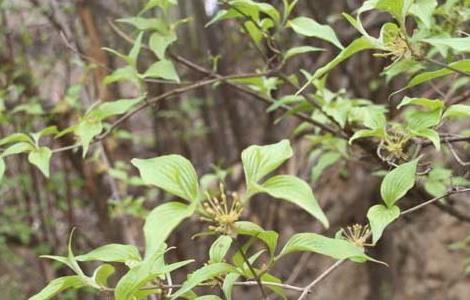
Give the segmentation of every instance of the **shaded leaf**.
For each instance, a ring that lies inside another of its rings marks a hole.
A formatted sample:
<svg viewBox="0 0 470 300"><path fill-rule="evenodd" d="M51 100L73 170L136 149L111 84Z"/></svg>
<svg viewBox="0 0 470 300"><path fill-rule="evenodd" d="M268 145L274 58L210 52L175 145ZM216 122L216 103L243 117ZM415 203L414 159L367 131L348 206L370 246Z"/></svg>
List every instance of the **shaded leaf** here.
<svg viewBox="0 0 470 300"><path fill-rule="evenodd" d="M367 218L368 218L372 233L373 243L374 245L380 239L385 228L400 216L400 208L396 206L387 207L383 205L375 205L368 209Z"/></svg>
<svg viewBox="0 0 470 300"><path fill-rule="evenodd" d="M392 207L396 201L397 201L401 198L414 186L416 178L416 171L418 162L418 158L409 162L403 164L388 173L383 180L381 186L381 194L382 198L388 207Z"/></svg>
<svg viewBox="0 0 470 300"><path fill-rule="evenodd" d="M43 174L44 176L49 177L50 171L49 173L50 165L50 159L52 155L52 151L49 148L45 147L40 147L40 148L32 150L28 155L28 161L32 164L36 166Z"/></svg>

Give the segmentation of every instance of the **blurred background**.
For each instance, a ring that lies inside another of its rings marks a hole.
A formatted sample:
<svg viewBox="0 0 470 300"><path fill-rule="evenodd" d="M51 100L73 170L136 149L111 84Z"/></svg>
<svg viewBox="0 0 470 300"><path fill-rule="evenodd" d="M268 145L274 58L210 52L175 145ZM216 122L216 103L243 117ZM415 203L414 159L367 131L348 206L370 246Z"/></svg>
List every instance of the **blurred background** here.
<svg viewBox="0 0 470 300"><path fill-rule="evenodd" d="M55 155L51 167L51 177L48 181L20 155L8 159L8 171L0 187L0 299L23 299L42 288L46 282L70 271L38 256L42 254L64 254L70 229L76 227L74 251L80 253L106 243L127 242L142 246L142 223L148 211L169 197L154 188L143 186L129 162L134 157L144 158L173 153L181 154L192 161L203 180L225 179L229 190L244 190L244 179L240 161L240 151L252 144L268 144L289 137L297 153L283 168L284 173L295 174L309 181L332 225L327 232L306 213L291 205L257 196L244 216L268 229L280 231L282 243L295 232L311 231L332 235L341 227L364 222L368 207L379 200L378 185L380 181L361 160L334 160L319 167L314 138L295 132L302 121L288 116L281 119L282 113L266 111L267 105L250 95L225 84L218 84L173 97L131 118L102 143L93 145L86 160L82 160L80 151L65 151ZM114 20L137 15L147 0L0 0L0 135L5 136L14 132L35 132L47 126L69 127L94 102L136 97L136 86L124 84L102 85L103 78L123 63L105 51L104 46L126 54L131 46L125 36L135 36L134 28ZM390 268L370 263L362 265L350 263L334 273L314 291L312 299L403 300L434 299L466 300L470 298L470 279L464 271L470 251L464 240L470 233L470 201L454 201L447 205L430 207L400 220L387 231L381 243L371 251L371 255L387 262ZM170 18L186 20L178 28L178 41L171 46L171 51L210 70L216 60L219 74L250 73L265 64L236 22L226 21L204 27L220 8L215 0L180 0L171 10ZM342 91L352 97L387 105L388 96L406 83L406 78L380 75L389 61L364 52L355 56L334 70L328 79L329 90ZM344 46L360 35L341 17L341 12L351 13L363 3L359 0L301 0L292 14L312 17L320 23L332 25ZM311 254L300 254L283 258L274 273L288 283L301 286L306 285L331 263L330 259ZM205 226L196 220L185 222L169 240L169 245L178 247L169 254L170 259L195 258L203 263L212 238L202 237L192 240L191 236ZM306 44L327 49L290 59L284 70L288 75L302 69L311 71L332 59L338 52L331 44L298 36L292 32L282 37L282 44L293 46ZM372 12L364 17L364 25L370 33L376 35L388 16ZM145 83L150 98L162 94L179 86L156 81ZM200 80L204 75L182 65L176 64L182 83ZM234 299L256 299L257 291L252 288L238 287ZM68 292L60 299L106 299L80 292ZM154 57L143 51L139 59L139 68L145 69L154 62ZM280 86L271 93L273 97L294 92L290 86ZM68 136L49 143L62 147L75 144ZM431 98L438 96L437 90L424 87L419 93ZM423 195L412 194L408 203L423 201ZM466 169L451 162L457 173L465 173ZM282 0L272 0L271 4L282 8ZM470 158L468 148L461 154L463 159ZM174 281L180 282L185 278L182 272ZM465 9L465 2L461 0L461 9ZM450 84L443 79L442 86Z"/></svg>

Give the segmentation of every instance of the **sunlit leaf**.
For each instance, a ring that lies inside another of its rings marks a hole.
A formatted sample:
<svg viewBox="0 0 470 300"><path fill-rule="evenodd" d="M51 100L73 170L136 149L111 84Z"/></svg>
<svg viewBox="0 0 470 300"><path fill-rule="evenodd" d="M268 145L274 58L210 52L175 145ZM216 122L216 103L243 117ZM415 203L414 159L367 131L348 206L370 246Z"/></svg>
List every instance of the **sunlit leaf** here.
<svg viewBox="0 0 470 300"><path fill-rule="evenodd" d="M418 98L414 98L404 97L400 103L397 107L399 109L404 106L409 105L414 105L423 107L432 110L440 109L440 108L444 107L444 102L441 100L436 99Z"/></svg>
<svg viewBox="0 0 470 300"><path fill-rule="evenodd" d="M300 233L292 236L278 255L278 258L294 252L312 252L331 257L338 260L345 259L364 260L362 261L370 260L375 261L375 260L366 255L363 248L359 247L352 243L343 239L336 239L330 238L314 233Z"/></svg>
<svg viewBox="0 0 470 300"><path fill-rule="evenodd" d="M262 191L267 193L276 198L284 199L301 207L318 220L327 228L329 227L329 222L319 205L309 185L304 181L294 176L284 175L279 175L268 179L268 180L261 185Z"/></svg>
<svg viewBox="0 0 470 300"><path fill-rule="evenodd" d="M175 34L171 33L167 35L164 35L160 33L155 33L151 35L149 42L149 46L151 50L155 53L158 58L162 60L165 59L165 54L166 50L172 43L176 41L177 38Z"/></svg>
<svg viewBox="0 0 470 300"><path fill-rule="evenodd" d="M426 28L430 28L432 24L433 20L433 15L434 11L437 6L438 5L437 0L415 0L413 4L411 6L409 12L414 15L418 17L421 22L423 23Z"/></svg>
<svg viewBox="0 0 470 300"><path fill-rule="evenodd" d="M145 257L148 257L157 252L174 229L185 219L192 215L194 211L194 205L193 207L177 202L170 202L158 206L152 210L146 218L144 227L145 245Z"/></svg>
<svg viewBox="0 0 470 300"><path fill-rule="evenodd" d="M102 286L107 286L109 277L115 272L115 268L112 265L108 264L103 264L96 268L95 270L92 277L94 282L99 285Z"/></svg>
<svg viewBox="0 0 470 300"><path fill-rule="evenodd" d="M469 117L470 115L470 105L460 104L453 104L455 105L450 105L445 111L443 117L443 118L458 117Z"/></svg>
<svg viewBox="0 0 470 300"><path fill-rule="evenodd" d="M230 236L222 235L214 241L209 250L209 254L210 262L212 263L216 263L223 262L225 256L228 251L229 250L232 243L232 239Z"/></svg>
<svg viewBox="0 0 470 300"><path fill-rule="evenodd" d="M97 248L87 253L82 255L76 256L76 261L93 261L114 262L118 262L125 263L129 265L136 262L140 261L141 259L138 249L134 245L114 244L108 244Z"/></svg>
<svg viewBox="0 0 470 300"><path fill-rule="evenodd" d="M406 88L410 88L431 80L434 79L449 75L456 72L448 68L442 68L434 71L424 72L417 75L412 78L407 85ZM463 72L470 72L470 59L465 59L463 60L457 61L449 64L449 67Z"/></svg>
<svg viewBox="0 0 470 300"><path fill-rule="evenodd" d="M470 50L470 37L464 37L460 38L454 37L456 38L431 38L423 39L422 41L430 44L434 46L442 46L451 48L454 50L461 52L469 52Z"/></svg>
<svg viewBox="0 0 470 300"><path fill-rule="evenodd" d="M143 75L144 78L159 78L172 81L179 82L180 82L180 80L175 68L173 64L170 60L161 60L151 65Z"/></svg>
<svg viewBox="0 0 470 300"><path fill-rule="evenodd" d="M235 269L234 267L228 264L224 263L217 263L213 264L207 265L203 267L188 275L188 279L184 282L182 287L173 294L171 295L170 299L177 299L181 296L190 291L199 284L214 278L218 276L226 274L234 271Z"/></svg>
<svg viewBox="0 0 470 300"><path fill-rule="evenodd" d="M80 276L75 275L71 276L66 276L57 278L50 281L46 287L42 289L39 293L29 298L29 300L45 300L50 299L64 290L74 288L72 289L77 289L85 286L85 284Z"/></svg>
<svg viewBox="0 0 470 300"><path fill-rule="evenodd" d="M199 194L199 186L196 172L190 161L182 156L173 154L171 155L166 155L150 159L132 159L132 164L139 169L140 175L145 183L157 186L167 192L187 200L190 201L197 201Z"/></svg>
<svg viewBox="0 0 470 300"><path fill-rule="evenodd" d="M260 226L254 223L246 221L239 221L235 223L235 226L237 234L246 235L254 237L264 242L269 250L271 255L273 255L276 249L279 235L277 232L270 230L265 230Z"/></svg>
<svg viewBox="0 0 470 300"><path fill-rule="evenodd" d="M298 46L300 47L295 47L288 50L285 55L284 59L286 60L294 56L301 54L312 52L325 51L325 49L311 46Z"/></svg>
<svg viewBox="0 0 470 300"><path fill-rule="evenodd" d="M329 26L320 24L314 20L310 18L306 17L299 17L289 21L290 27L297 33L306 36L311 37L315 37L329 42L333 44L342 50L344 48L341 43L338 39L333 29Z"/></svg>
<svg viewBox="0 0 470 300"><path fill-rule="evenodd" d="M242 158L243 166L248 187L248 189L252 189L254 183L256 183L265 176L277 168L293 155L292 149L288 140L283 140L275 144L261 146L253 145L245 149L242 153Z"/></svg>

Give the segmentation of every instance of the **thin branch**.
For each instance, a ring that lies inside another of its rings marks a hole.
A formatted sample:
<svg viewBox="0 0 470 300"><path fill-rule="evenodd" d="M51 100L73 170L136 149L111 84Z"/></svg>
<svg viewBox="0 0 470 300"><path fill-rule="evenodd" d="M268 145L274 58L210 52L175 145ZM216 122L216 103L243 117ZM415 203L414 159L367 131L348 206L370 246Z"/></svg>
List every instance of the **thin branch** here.
<svg viewBox="0 0 470 300"><path fill-rule="evenodd" d="M336 269L341 265L346 262L346 259L342 259L337 261L324 271L317 277L308 285L304 288L301 294L298 298L297 300L301 300L305 298L311 291L311 290Z"/></svg>
<svg viewBox="0 0 470 300"><path fill-rule="evenodd" d="M455 159L460 165L465 167L470 166L470 162L466 162L461 159L454 148L454 147L451 142L446 142L447 145L451 153Z"/></svg>
<svg viewBox="0 0 470 300"><path fill-rule="evenodd" d="M169 51L169 56L177 62L193 70L210 77L215 78L233 88L239 91L252 96L259 100L264 102L267 104L272 104L275 102L273 100L258 93L250 89L232 82L224 76L204 67L197 64L183 57L173 53L174 52ZM337 131L333 129L328 126L314 120L307 115L296 111L293 115L300 119L317 127L327 132L337 135ZM108 22L114 31L125 40L130 43L134 43L134 40L121 30L109 19ZM281 105L278 109L288 112L292 109L289 105ZM275 69L265 72L265 76L278 71ZM142 48L149 50L148 46L142 46Z"/></svg>
<svg viewBox="0 0 470 300"><path fill-rule="evenodd" d="M238 250L240 253L243 259L247 265L254 278L256 283L259 288L262 295L263 299L267 299L267 295L264 289L263 285L259 276L254 269L248 258L246 256L240 243L235 239L234 240L235 242L238 246Z"/></svg>
<svg viewBox="0 0 470 300"><path fill-rule="evenodd" d="M422 208L426 206L434 203L438 201L446 198L454 194L464 193L466 192L470 192L470 188L466 188L462 189L458 189L452 190L448 192L444 195L437 197L431 199L413 207L402 212L401 212L400 216L406 215Z"/></svg>
<svg viewBox="0 0 470 300"><path fill-rule="evenodd" d="M280 287L284 289L299 292L303 292L304 288L288 284L284 284L275 282L263 281L259 282L264 286ZM172 289L181 288L184 284L170 284L166 285L162 285L154 286L149 286L139 289L143 291L145 290L164 289ZM249 287L258 286L258 282L254 280L249 280L251 281L246 281L234 282L232 286L243 287ZM214 286L213 283L203 283L198 285L198 287ZM103 290L110 291L114 291L114 288L106 288Z"/></svg>

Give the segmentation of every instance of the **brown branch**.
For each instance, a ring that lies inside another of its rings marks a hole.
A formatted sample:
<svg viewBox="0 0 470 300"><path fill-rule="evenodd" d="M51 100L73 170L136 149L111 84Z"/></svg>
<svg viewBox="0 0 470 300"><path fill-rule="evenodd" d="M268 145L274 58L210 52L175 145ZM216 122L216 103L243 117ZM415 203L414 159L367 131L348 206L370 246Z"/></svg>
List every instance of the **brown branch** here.
<svg viewBox="0 0 470 300"><path fill-rule="evenodd" d="M311 291L311 290L336 269L340 266L346 262L346 259L342 259L337 261L325 270L308 285L304 288L301 295L299 296L297 300L301 300L305 298Z"/></svg>

